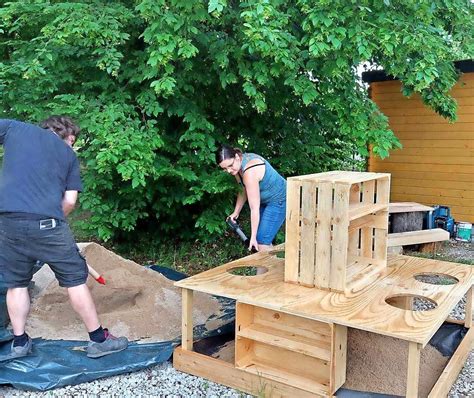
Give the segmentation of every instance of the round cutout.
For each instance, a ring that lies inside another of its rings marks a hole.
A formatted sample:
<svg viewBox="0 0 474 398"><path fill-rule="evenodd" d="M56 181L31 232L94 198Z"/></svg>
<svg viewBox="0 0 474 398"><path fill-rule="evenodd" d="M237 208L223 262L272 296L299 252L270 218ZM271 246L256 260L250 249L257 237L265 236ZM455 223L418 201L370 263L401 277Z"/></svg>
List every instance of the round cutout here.
<svg viewBox="0 0 474 398"><path fill-rule="evenodd" d="M423 283L435 285L453 285L458 283L459 281L458 279L452 276L447 274L438 273L432 272L434 273L421 273L414 275L415 280Z"/></svg>
<svg viewBox="0 0 474 398"><path fill-rule="evenodd" d="M275 255L277 258L281 258L284 259L285 257L285 251L279 251L275 253Z"/></svg>
<svg viewBox="0 0 474 398"><path fill-rule="evenodd" d="M266 273L268 270L268 268L261 266L239 266L241 267L236 267L230 268L227 272L233 275L240 276L248 277L249 276L257 276Z"/></svg>
<svg viewBox="0 0 474 398"><path fill-rule="evenodd" d="M433 300L423 296L408 294L400 294L396 295L390 296L385 299L385 302L390 305L403 310L416 311L429 311L434 309L439 305Z"/></svg>

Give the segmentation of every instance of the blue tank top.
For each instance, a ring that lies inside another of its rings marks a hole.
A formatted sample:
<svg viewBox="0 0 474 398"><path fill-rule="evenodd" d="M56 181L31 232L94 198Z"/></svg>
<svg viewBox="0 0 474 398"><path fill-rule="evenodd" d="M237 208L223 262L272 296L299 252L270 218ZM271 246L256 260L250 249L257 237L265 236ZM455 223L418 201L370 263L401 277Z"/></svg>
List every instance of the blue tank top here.
<svg viewBox="0 0 474 398"><path fill-rule="evenodd" d="M259 155L252 153L244 153L242 157L242 161L241 170L243 175L245 172L245 168L248 162L255 159L261 160L264 164L265 171L264 176L259 183L260 191L260 200L261 204L267 204L273 202L278 202L286 200L286 180L272 167L268 161ZM262 167L261 165L256 167Z"/></svg>

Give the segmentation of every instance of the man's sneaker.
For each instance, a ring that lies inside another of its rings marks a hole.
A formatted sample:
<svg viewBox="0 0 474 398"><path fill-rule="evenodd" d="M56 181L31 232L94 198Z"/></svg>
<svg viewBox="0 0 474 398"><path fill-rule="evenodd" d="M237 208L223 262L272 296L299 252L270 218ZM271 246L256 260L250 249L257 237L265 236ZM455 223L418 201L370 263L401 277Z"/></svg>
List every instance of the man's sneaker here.
<svg viewBox="0 0 474 398"><path fill-rule="evenodd" d="M24 357L31 353L32 351L32 340L28 335L28 339L24 346L14 346L12 341L11 347L11 351L9 355L4 356L0 357L0 362L14 359Z"/></svg>
<svg viewBox="0 0 474 398"><path fill-rule="evenodd" d="M128 339L125 337L116 337L109 333L108 329L104 329L106 340L101 343L94 342L90 341L87 348L87 356L91 358L97 358L113 353L121 351L127 348L128 344Z"/></svg>

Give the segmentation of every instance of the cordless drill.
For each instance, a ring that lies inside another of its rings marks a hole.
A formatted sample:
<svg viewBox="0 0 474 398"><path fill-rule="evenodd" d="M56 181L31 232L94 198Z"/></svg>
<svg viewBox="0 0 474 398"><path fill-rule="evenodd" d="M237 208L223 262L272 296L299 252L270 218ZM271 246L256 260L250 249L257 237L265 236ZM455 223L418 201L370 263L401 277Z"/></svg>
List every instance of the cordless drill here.
<svg viewBox="0 0 474 398"><path fill-rule="evenodd" d="M244 243L247 247L250 241L242 230L238 222L233 220L229 217L226 221L227 223L231 228L239 237Z"/></svg>
<svg viewBox="0 0 474 398"><path fill-rule="evenodd" d="M250 246L249 245L250 240L245 234L242 230L238 222L233 220L229 217L226 221L227 223L230 227L238 236L242 241L246 247ZM255 254L256 251L254 247L252 247L251 252Z"/></svg>

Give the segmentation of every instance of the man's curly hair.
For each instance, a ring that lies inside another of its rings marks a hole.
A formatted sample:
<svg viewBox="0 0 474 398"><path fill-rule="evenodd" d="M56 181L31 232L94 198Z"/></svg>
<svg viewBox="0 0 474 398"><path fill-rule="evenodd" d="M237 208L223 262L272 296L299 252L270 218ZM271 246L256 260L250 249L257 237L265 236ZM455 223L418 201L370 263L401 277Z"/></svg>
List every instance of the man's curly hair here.
<svg viewBox="0 0 474 398"><path fill-rule="evenodd" d="M75 124L73 120L70 117L53 115L44 120L40 125L42 128L51 130L57 134L63 140L72 135L77 138L79 136L80 130L79 126Z"/></svg>

